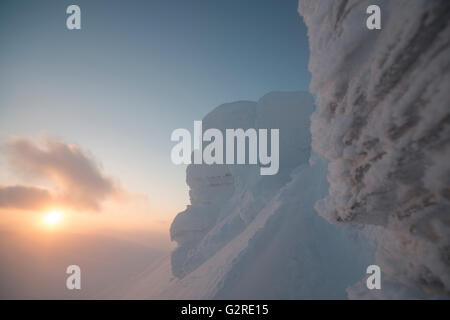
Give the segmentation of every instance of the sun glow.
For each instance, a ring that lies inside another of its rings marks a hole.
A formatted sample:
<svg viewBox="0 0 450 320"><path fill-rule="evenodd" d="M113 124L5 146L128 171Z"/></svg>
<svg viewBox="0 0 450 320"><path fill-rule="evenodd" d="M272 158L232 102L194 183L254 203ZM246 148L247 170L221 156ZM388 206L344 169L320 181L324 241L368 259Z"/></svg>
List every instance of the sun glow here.
<svg viewBox="0 0 450 320"><path fill-rule="evenodd" d="M48 225L53 226L57 224L61 221L63 214L61 211L51 211L44 216L44 222Z"/></svg>

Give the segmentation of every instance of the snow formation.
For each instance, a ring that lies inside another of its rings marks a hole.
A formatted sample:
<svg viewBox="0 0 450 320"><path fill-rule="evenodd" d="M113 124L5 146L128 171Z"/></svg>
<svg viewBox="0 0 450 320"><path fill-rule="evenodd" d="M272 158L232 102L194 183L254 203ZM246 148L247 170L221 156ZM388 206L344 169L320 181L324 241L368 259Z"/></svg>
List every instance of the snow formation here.
<svg viewBox="0 0 450 320"><path fill-rule="evenodd" d="M257 102L240 101L219 106L203 119L204 130L211 128L223 129L274 128L280 129L280 170L276 176L261 176L258 165L189 165L187 169L187 182L190 188L191 204L175 218L171 227L171 236L178 244L171 257L172 272L178 278L170 280L175 289L167 290L162 296L182 298L229 298L233 299L250 298L345 298L347 287L361 278L365 271L365 263L371 254L354 241L361 236L355 231L330 225L313 210L314 203L326 194L328 187L326 179L326 166L320 158L310 165L309 160L311 155L310 116L313 110L313 97L307 92L273 92L266 95Z"/></svg>
<svg viewBox="0 0 450 320"><path fill-rule="evenodd" d="M312 148L330 161L328 167L329 195L317 203L316 210L331 223L358 223L368 226L367 230L377 241L377 262L386 276L386 287L393 290L381 290L377 295L391 291L386 297L417 297L421 294L450 295L450 84L450 1L409 0L381 1L341 0L299 0L299 11L307 25L311 51L309 68L312 75L311 92L317 96L317 109L311 117ZM366 8L374 3L381 7L382 30L369 30L365 27L367 17ZM369 297L361 284L349 289L350 297Z"/></svg>

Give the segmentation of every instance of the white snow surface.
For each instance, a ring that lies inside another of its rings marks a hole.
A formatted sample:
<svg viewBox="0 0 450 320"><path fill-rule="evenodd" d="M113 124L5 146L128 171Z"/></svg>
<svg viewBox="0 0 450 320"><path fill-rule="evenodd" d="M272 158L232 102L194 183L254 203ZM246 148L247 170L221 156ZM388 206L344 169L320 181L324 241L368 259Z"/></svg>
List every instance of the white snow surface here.
<svg viewBox="0 0 450 320"><path fill-rule="evenodd" d="M310 164L310 116L313 111L313 97L307 92L273 92L266 95L257 102L240 101L219 106L203 119L204 131L208 128L280 128L280 172L274 176L261 176L257 165L190 165L187 169L187 182L190 188L191 204L175 218L171 227L171 237L179 244L170 257L154 266L135 279L127 292L126 298L183 299L270 299L347 298L346 289L364 276L366 267L373 259L373 252L365 239L356 229L331 225L314 211L314 203L326 195L328 188L325 159L318 157Z"/></svg>
<svg viewBox="0 0 450 320"><path fill-rule="evenodd" d="M312 149L329 160L328 170L329 194L315 205L318 213L332 223L358 223L368 226L367 231L376 241L377 261L385 275L388 290L366 292L362 283L348 290L351 298L388 297L418 297L423 294L450 295L450 92L450 0L369 0L299 0L299 11L307 25L310 47L311 92L316 95L317 110L311 116ZM368 30L365 26L367 17L366 8L374 4L381 6L382 30Z"/></svg>

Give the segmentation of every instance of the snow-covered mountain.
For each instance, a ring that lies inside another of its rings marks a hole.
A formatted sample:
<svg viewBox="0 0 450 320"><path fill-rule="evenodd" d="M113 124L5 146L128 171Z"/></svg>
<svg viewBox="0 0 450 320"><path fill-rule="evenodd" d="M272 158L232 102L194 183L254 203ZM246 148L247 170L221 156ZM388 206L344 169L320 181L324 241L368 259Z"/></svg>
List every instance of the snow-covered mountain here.
<svg viewBox="0 0 450 320"><path fill-rule="evenodd" d="M302 163L307 163L310 153L309 115L312 111L313 102L310 94L300 93L272 93L265 96L258 102L243 101L221 105L206 116L203 120L203 129L216 128L225 133L225 129L242 128L246 130L250 128L276 128L281 130L280 147L281 162L279 173L273 177L261 176L258 165L189 165L187 169L187 183L190 188L191 205L176 217L171 227L171 236L179 245L172 255L172 265L174 274L181 277L194 269L227 243L243 231L273 196L290 179L289 175L296 166Z"/></svg>
<svg viewBox="0 0 450 320"><path fill-rule="evenodd" d="M171 256L150 268L134 281L126 297L151 298L254 298L293 299L314 298L422 298L447 296L450 291L450 116L448 105L450 82L450 2L421 0L374 1L354 0L300 0L299 11L307 25L310 44L311 91L316 97L304 92L272 92L256 102L242 101L219 106L203 119L203 128L280 128L280 172L273 176L260 176L258 165L189 165L187 173L191 204L173 220L170 233L178 245ZM382 290L368 290L364 278L369 264L380 265L382 273ZM366 29L366 7L377 3L382 9L382 30Z"/></svg>
<svg viewBox="0 0 450 320"><path fill-rule="evenodd" d="M203 119L204 131L208 128L228 129L239 128L278 128L280 132L280 170L276 176L261 176L258 165L189 165L187 169L187 182L190 188L191 204L175 218L171 227L171 236L178 244L171 257L171 275L168 259L139 278L128 297L165 298L230 298L234 299L253 298L346 298L346 288L362 278L368 265L372 260L371 250L357 230L331 225L314 211L314 204L327 194L326 165L323 159L316 158L310 165L310 116L314 109L312 96L305 92L271 92L256 102L240 101L219 106Z"/></svg>
<svg viewBox="0 0 450 320"><path fill-rule="evenodd" d="M389 283L400 296L409 290L399 288L403 286L431 294L450 295L450 81L450 2L445 0L348 1L300 0L299 10L308 28L311 55L309 67L312 74L311 90L317 97L318 110L313 113L311 128L313 150L330 160L328 168L329 194L315 206L320 214L332 223L348 223L353 222L376 227L366 228L377 241L377 262L386 276L384 283ZM374 3L381 7L382 30L368 30L365 26L367 17L366 8ZM368 291L360 286L349 291L352 297L365 296ZM384 294L388 290L380 290L379 294Z"/></svg>

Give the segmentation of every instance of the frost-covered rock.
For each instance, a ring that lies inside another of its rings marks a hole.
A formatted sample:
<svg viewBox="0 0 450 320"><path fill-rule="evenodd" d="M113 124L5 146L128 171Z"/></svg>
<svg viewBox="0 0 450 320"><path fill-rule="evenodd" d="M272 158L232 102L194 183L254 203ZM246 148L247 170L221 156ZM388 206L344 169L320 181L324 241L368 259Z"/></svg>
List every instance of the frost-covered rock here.
<svg viewBox="0 0 450 320"><path fill-rule="evenodd" d="M450 0L387 0L367 1L299 0L299 11L307 25L311 51L309 67L312 74L311 90L317 97L318 110L313 113L311 128L313 150L324 156L330 161L328 169L329 195L319 202L316 207L322 216L332 222L354 222L380 227L371 227L372 233L378 240L377 261L390 280L433 294L450 294L450 71ZM368 30L365 26L367 6L378 4L382 10L382 30ZM359 291L354 288L352 296Z"/></svg>

